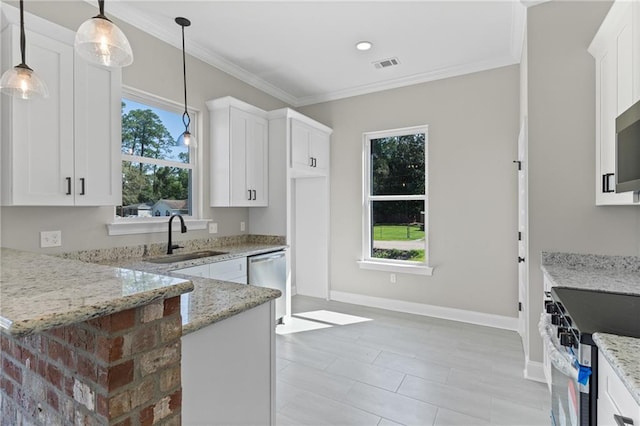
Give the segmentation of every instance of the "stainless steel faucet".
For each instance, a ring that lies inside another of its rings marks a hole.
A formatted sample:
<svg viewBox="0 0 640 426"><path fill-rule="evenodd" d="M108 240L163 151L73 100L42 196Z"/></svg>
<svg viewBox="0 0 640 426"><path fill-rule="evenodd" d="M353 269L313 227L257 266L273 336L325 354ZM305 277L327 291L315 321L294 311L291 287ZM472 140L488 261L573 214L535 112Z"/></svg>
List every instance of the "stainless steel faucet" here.
<svg viewBox="0 0 640 426"><path fill-rule="evenodd" d="M170 217L168 224L168 244L167 255L173 254L174 249L184 248L176 244L172 244L172 222L175 217L179 217L181 224L181 233L187 233L187 228L184 221L183 217L179 214L175 214Z"/></svg>

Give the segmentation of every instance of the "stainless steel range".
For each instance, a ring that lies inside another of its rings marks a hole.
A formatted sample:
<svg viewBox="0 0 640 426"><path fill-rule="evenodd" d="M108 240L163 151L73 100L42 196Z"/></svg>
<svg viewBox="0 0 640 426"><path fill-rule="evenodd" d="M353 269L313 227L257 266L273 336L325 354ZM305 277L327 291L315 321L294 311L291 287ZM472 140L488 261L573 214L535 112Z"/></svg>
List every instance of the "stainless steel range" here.
<svg viewBox="0 0 640 426"><path fill-rule="evenodd" d="M601 332L636 337L640 337L640 296L636 295L560 287L553 287L545 303L546 314L541 320L540 329L552 367L551 372L551 394L552 401L551 424L555 426L571 425L576 426L595 426L597 419L598 376L597 371L597 348L592 339L592 333Z"/></svg>

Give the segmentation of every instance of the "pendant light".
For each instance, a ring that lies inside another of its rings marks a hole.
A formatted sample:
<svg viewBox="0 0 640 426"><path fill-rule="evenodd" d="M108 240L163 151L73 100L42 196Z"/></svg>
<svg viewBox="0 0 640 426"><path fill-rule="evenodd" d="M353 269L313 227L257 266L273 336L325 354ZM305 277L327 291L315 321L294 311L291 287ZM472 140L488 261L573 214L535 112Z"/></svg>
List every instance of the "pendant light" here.
<svg viewBox="0 0 640 426"><path fill-rule="evenodd" d="M85 21L78 29L75 36L75 49L78 54L88 61L94 63L113 68L128 66L133 62L133 54L129 42L123 32L104 15L104 0L98 0L99 10L99 14Z"/></svg>
<svg viewBox="0 0 640 426"><path fill-rule="evenodd" d="M183 65L184 100L184 112L182 116L183 123L185 127L185 130L178 139L178 143L195 148L197 145L197 141L191 134L189 130L190 122L190 117L188 113L187 106L188 105L187 100L186 75L186 60L185 45L184 28L191 25L191 22L187 19L183 17L176 17L175 22L182 27L182 43Z"/></svg>
<svg viewBox="0 0 640 426"><path fill-rule="evenodd" d="M5 72L0 79L0 92L26 100L39 97L44 98L48 97L48 90L44 81L25 63L25 50L26 46L24 26L24 15L23 0L20 0L20 37L21 63L10 69Z"/></svg>

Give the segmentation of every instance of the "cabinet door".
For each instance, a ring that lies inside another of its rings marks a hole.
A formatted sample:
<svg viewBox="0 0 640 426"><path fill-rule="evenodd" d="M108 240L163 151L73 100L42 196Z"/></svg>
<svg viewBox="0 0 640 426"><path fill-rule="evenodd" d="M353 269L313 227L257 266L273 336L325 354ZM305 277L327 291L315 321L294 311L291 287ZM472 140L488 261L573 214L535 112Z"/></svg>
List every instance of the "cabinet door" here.
<svg viewBox="0 0 640 426"><path fill-rule="evenodd" d="M248 188L246 164L247 148L250 139L252 116L248 113L230 106L230 202L231 206L249 206L251 195Z"/></svg>
<svg viewBox="0 0 640 426"><path fill-rule="evenodd" d="M122 202L121 161L121 69L109 69L89 64L77 55L75 61L75 197L76 205L96 206L105 205L118 205Z"/></svg>
<svg viewBox="0 0 640 426"><path fill-rule="evenodd" d="M298 120L291 119L291 167L295 169L306 170L310 168L311 164L310 146L311 142L311 128Z"/></svg>
<svg viewBox="0 0 640 426"><path fill-rule="evenodd" d="M598 360L598 396L597 409L598 425L616 425L615 416L625 417L631 419L633 425L640 424L640 407L622 381L604 356L599 351Z"/></svg>
<svg viewBox="0 0 640 426"><path fill-rule="evenodd" d="M178 273L186 275L199 277L204 278L209 278L209 266L208 264L202 265L185 268L172 271Z"/></svg>
<svg viewBox="0 0 640 426"><path fill-rule="evenodd" d="M311 156L313 159L313 164L316 171L323 174L327 174L329 172L330 158L330 136L324 132L314 129L311 134Z"/></svg>
<svg viewBox="0 0 640 426"><path fill-rule="evenodd" d="M3 205L73 205L73 95L73 64L74 56L73 47L37 33L26 31L28 64L36 70L48 87L49 97L45 99L24 100L3 96L2 132L3 156ZM18 26L8 26L3 32L3 60L13 65L20 63L19 30Z"/></svg>
<svg viewBox="0 0 640 426"><path fill-rule="evenodd" d="M250 194L250 206L268 206L268 157L269 153L268 148L268 124L267 120L260 117L252 116L252 120L249 123L249 138L247 139L246 156L246 166L247 190L252 192Z"/></svg>

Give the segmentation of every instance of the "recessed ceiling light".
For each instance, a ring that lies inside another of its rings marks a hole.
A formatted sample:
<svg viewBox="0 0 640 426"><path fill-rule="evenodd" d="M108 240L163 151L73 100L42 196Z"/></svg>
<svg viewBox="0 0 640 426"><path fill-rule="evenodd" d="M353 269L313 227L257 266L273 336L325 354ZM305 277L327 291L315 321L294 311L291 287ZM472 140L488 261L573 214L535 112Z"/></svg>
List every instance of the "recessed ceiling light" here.
<svg viewBox="0 0 640 426"><path fill-rule="evenodd" d="M372 48L372 43L368 41L361 41L356 44L356 48L361 51L366 51Z"/></svg>

